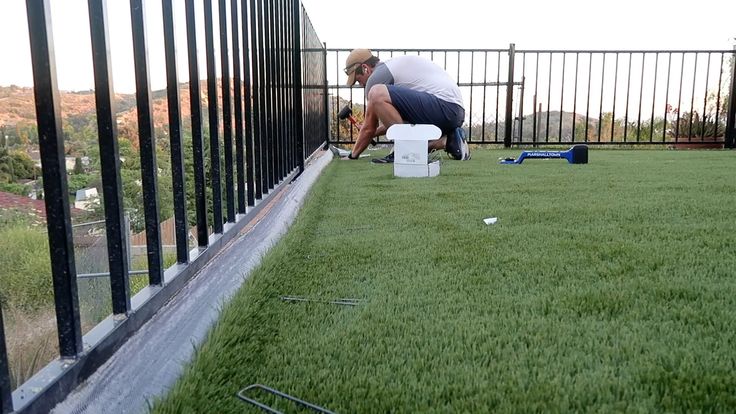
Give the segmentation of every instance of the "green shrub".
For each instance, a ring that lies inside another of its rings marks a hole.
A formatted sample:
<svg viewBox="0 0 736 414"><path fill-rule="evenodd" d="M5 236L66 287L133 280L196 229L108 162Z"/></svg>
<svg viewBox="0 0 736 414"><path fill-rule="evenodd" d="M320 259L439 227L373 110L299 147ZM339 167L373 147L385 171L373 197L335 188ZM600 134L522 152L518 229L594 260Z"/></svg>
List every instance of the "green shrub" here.
<svg viewBox="0 0 736 414"><path fill-rule="evenodd" d="M27 311L34 311L45 307L52 306L53 296L52 280L50 266L48 242L46 232L41 229L37 229L22 222L23 218L7 219L11 224L2 226L0 230L0 287L0 296L3 306L9 305Z"/></svg>
<svg viewBox="0 0 736 414"><path fill-rule="evenodd" d="M15 183L0 183L0 191L14 194L23 196L27 196L28 190L24 185Z"/></svg>

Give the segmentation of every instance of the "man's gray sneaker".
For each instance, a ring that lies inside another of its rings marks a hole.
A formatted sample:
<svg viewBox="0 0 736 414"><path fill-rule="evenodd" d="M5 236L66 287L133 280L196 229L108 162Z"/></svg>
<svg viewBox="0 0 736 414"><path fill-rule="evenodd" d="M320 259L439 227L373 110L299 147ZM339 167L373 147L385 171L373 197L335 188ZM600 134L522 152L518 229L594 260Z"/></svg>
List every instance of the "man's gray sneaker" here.
<svg viewBox="0 0 736 414"><path fill-rule="evenodd" d="M465 161L470 160L471 157L468 144L467 145L467 141L463 140L462 142L461 151L461 160Z"/></svg>
<svg viewBox="0 0 736 414"><path fill-rule="evenodd" d="M394 161L394 153L393 151L386 156L382 158L374 158L370 161L373 163L382 164L389 163L393 163Z"/></svg>
<svg viewBox="0 0 736 414"><path fill-rule="evenodd" d="M344 158L342 157L347 157L351 152L347 150L341 149L333 145L329 145L329 148L335 157Z"/></svg>
<svg viewBox="0 0 736 414"><path fill-rule="evenodd" d="M457 127L452 133L448 134L445 147L445 151L450 155L450 157L456 160L470 160L470 154L467 142L466 143L464 131L461 127Z"/></svg>

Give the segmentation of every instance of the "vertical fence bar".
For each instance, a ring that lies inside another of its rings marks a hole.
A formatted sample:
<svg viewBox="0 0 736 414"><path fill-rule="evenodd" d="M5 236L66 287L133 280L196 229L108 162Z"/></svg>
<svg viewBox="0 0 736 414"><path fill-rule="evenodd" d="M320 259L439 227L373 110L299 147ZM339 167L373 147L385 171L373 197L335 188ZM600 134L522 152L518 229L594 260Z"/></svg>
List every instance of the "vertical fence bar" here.
<svg viewBox="0 0 736 414"><path fill-rule="evenodd" d="M335 121L336 139L337 142L340 142L341 138L340 131L340 123L337 115L340 109L339 107L340 93L340 85L341 81L340 70L342 66L339 59L340 55L339 51L335 51L335 58L336 62L335 67L335 79L339 80L335 86L335 97L333 100L333 109L332 113ZM291 25L293 29L293 21Z"/></svg>
<svg viewBox="0 0 736 414"><path fill-rule="evenodd" d="M628 127L628 118L630 103L631 77L631 70L632 66L633 54L629 52L628 57L627 85L626 98L625 110L624 119L624 135L623 137L625 143L627 139ZM612 142L613 140L613 131L612 133ZM615 118L612 119L615 121ZM618 53L617 58L618 60ZM615 103L614 106L615 109Z"/></svg>
<svg viewBox="0 0 736 414"><path fill-rule="evenodd" d="M2 308L0 306L0 413L5 414L13 412L13 407L11 383L9 367L9 362L7 354Z"/></svg>
<svg viewBox="0 0 736 414"><path fill-rule="evenodd" d="M287 176L290 169L288 145L289 130L288 129L289 124L288 107L286 98L289 92L286 74L287 66L287 54L288 22L286 12L286 0L280 0L278 4L279 28L279 62L278 69L280 88L280 95L279 99L280 103L280 115L282 135L281 146L282 144L281 157L282 178Z"/></svg>
<svg viewBox="0 0 736 414"><path fill-rule="evenodd" d="M671 75L672 58L672 54L670 51L668 54L668 59L667 76L665 94L665 107L664 120L662 134L662 142L666 142L667 125L668 117L671 107L669 103L669 95Z"/></svg>
<svg viewBox="0 0 736 414"><path fill-rule="evenodd" d="M519 93L519 143L523 142L522 132L524 129L524 97L526 81L526 75L524 75L524 71L522 68L521 83L521 87ZM526 66L526 55L523 55L523 62L522 67Z"/></svg>
<svg viewBox="0 0 736 414"><path fill-rule="evenodd" d="M326 133L325 140L325 144L324 148L327 149L330 143L331 138L330 129L329 95L327 73L327 47L326 42L322 44L324 49L323 54L323 59L322 59L324 67L323 79L324 85L323 89L324 99L324 113L325 125L324 125ZM288 38L287 40L287 46L288 44Z"/></svg>
<svg viewBox="0 0 736 414"><path fill-rule="evenodd" d="M261 63L260 59L261 51L262 26L260 23L261 8L260 4L261 0L250 0L251 8L250 20L251 22L250 34L251 38L251 54L252 58L251 62L252 74L253 136L253 146L255 190L254 199L261 199L264 191L263 184L263 171L262 162L263 156L262 141L264 125L263 124L263 96Z"/></svg>
<svg viewBox="0 0 736 414"><path fill-rule="evenodd" d="M245 125L244 129L247 197L247 206L255 206L254 149L253 145L254 133L254 118L252 112L252 89L253 87L251 77L251 47L249 47L249 36L254 37L250 32L250 28L249 11L249 4L253 2L246 0L242 0L241 7L242 36L243 46L242 56L243 60L244 94L244 119Z"/></svg>
<svg viewBox="0 0 736 414"><path fill-rule="evenodd" d="M539 52L535 52L535 80L534 91L533 114L533 123L532 140L533 144L536 144L538 136L538 118L540 114L537 109L538 97L538 91L539 69L539 60L540 56Z"/></svg>
<svg viewBox="0 0 736 414"><path fill-rule="evenodd" d="M545 143L549 142L550 120L551 100L552 78L553 57L553 53L549 52L548 80L547 85L547 93L546 114L545 137Z"/></svg>
<svg viewBox="0 0 736 414"><path fill-rule="evenodd" d="M658 68L659 57L660 53L656 51L655 56L654 76L653 85L652 102L651 111L650 128L649 139L649 143L653 143L654 134L655 112L655 105L657 93Z"/></svg>
<svg viewBox="0 0 736 414"><path fill-rule="evenodd" d="M266 1L266 12L267 30L266 39L268 43L266 47L266 65L268 84L268 97L269 131L268 140L269 147L268 152L268 164L270 173L268 176L268 189L274 189L278 183L278 165L279 143L278 129L279 123L279 114L277 110L277 102L278 88L276 72L275 52L276 50L276 19L274 15L274 9L276 5L276 0Z"/></svg>
<svg viewBox="0 0 736 414"><path fill-rule="evenodd" d="M280 0L281 39L280 44L280 59L281 63L279 72L280 76L281 87L282 115L281 115L284 134L282 143L283 147L282 156L283 175L285 176L292 170L292 143L293 129L290 116L291 111L290 100L290 65L289 40L291 36L289 14L288 0ZM328 116L325 112L322 125L328 120ZM321 101L319 106L323 107L324 101ZM320 90L320 93L324 91Z"/></svg>
<svg viewBox="0 0 736 414"><path fill-rule="evenodd" d="M235 219L234 175L233 166L232 112L231 96L230 89L230 78L228 36L227 0L219 0L218 6L219 18L220 50L221 78L223 126L223 145L225 176L225 187L227 222L233 223Z"/></svg>
<svg viewBox="0 0 736 414"><path fill-rule="evenodd" d="M294 31L294 19L299 17L295 13L292 1L288 0L283 0L285 16L284 24L285 26L285 51L284 55L286 61L284 81L286 85L285 95L285 99L287 103L287 112L285 116L288 127L287 148L286 161L289 167L289 171L294 172L298 163L296 152L296 121L294 116L296 103L293 91L293 83L295 63L293 49L293 40L296 35ZM326 110L325 115L325 124L327 127L327 136L326 140L329 141L333 138L330 134L330 129L333 118L331 118L330 105L334 106L334 114L335 126L339 135L339 121L336 117L338 100L336 99L330 101L329 96L329 90L325 89L327 92L325 99ZM339 73L341 66L339 63L339 53L335 53L335 66ZM327 65L322 78L327 79ZM339 95L339 85L335 90L336 96ZM340 85L340 78L337 76L337 84ZM325 53L324 60L327 61L326 48ZM324 147L327 148L327 142Z"/></svg>
<svg viewBox="0 0 736 414"><path fill-rule="evenodd" d="M611 129L610 142L614 142L615 124L615 116L617 96L618 73L619 65L619 54L617 51L615 54L616 60L615 58L614 80L613 99L611 117ZM628 73L631 73L630 67L631 63L631 54L629 54L629 69ZM627 91L627 106L628 104L628 89Z"/></svg>
<svg viewBox="0 0 736 414"><path fill-rule="evenodd" d="M237 184L237 212L243 215L246 211L244 166L243 139L243 109L242 94L240 41L239 38L240 32L238 18L238 0L231 0L231 14L232 46L233 52L232 56L233 68L234 104L235 132L235 148Z"/></svg>
<svg viewBox="0 0 736 414"><path fill-rule="evenodd" d="M475 51L471 51L470 54L471 58L470 63L470 90L469 97L470 101L469 106L469 110L468 135L467 139L472 141L473 109L474 75L474 61ZM459 78L457 82L460 82Z"/></svg>
<svg viewBox="0 0 736 414"><path fill-rule="evenodd" d="M284 58L286 62L284 75L285 89L285 96L287 111L285 116L288 127L286 162L288 163L288 170L293 173L298 163L296 157L296 144L295 140L296 128L296 124L294 116L295 106L294 94L292 90L293 86L294 57L292 49L292 44L294 36L294 25L293 23L294 17L290 0L284 0L283 4L284 6L285 19ZM325 109L324 120L324 127L326 127L326 142L330 140L329 134L331 121L329 107L329 93L326 82L323 91L325 93L324 102ZM322 75L322 79L327 79L326 64L325 64L325 71ZM327 60L326 49L323 58L324 62Z"/></svg>
<svg viewBox="0 0 736 414"><path fill-rule="evenodd" d="M601 82L601 86L599 102L600 106L599 107L599 119L597 131L597 141L601 142L602 129L603 119L603 96L605 81L604 83L605 77L605 70L606 54L604 51L602 54L602 67Z"/></svg>
<svg viewBox="0 0 736 414"><path fill-rule="evenodd" d="M205 20L205 29L206 47L208 103L210 155L210 183L213 201L213 232L220 235L223 231L222 193L221 192L221 170L219 140L218 102L215 55L214 48L214 28L213 23L212 0L205 0L205 8L204 12Z"/></svg>
<svg viewBox="0 0 736 414"><path fill-rule="evenodd" d="M287 86L285 80L285 73L286 63L284 54L286 50L285 43L286 29L285 4L284 0L278 0L277 5L278 37L277 60L277 69L279 89L278 101L280 138L280 149L279 153L280 179L286 177L288 172L287 143L287 111L285 98L287 91Z"/></svg>
<svg viewBox="0 0 736 414"><path fill-rule="evenodd" d="M114 95L110 57L106 0L88 0L92 46L95 87L96 108L98 127L101 170L106 223L108 255L113 314L127 314L130 309L130 293L128 268L127 247L125 243L122 188L116 123L113 102Z"/></svg>
<svg viewBox="0 0 736 414"><path fill-rule="evenodd" d="M699 53L695 52L694 54L693 75L693 79L691 93L690 109L689 113L688 130L688 142L692 141L692 133L694 110L695 97L695 93L697 74Z"/></svg>
<svg viewBox="0 0 736 414"><path fill-rule="evenodd" d="M638 106L637 129L637 142L641 141L640 140L641 134L641 117L643 97L644 83L644 74L645 70L646 54L642 52L642 57L641 74L639 88L639 102Z"/></svg>
<svg viewBox="0 0 736 414"><path fill-rule="evenodd" d="M504 147L509 148L511 145L513 122L513 110L512 106L513 100L514 67L515 57L515 44L511 43L509 47L509 62L508 75L506 87L506 97L505 120L504 143Z"/></svg>
<svg viewBox="0 0 736 414"><path fill-rule="evenodd" d="M271 173L269 160L271 143L270 141L271 125L270 101L269 96L270 90L269 83L270 81L266 63L268 51L268 37L267 0L258 0L259 6L259 11L258 15L260 22L260 26L258 30L259 36L259 46L260 46L258 67L261 75L260 79L261 85L259 96L261 103L260 111L262 123L261 134L261 149L262 185L264 195L270 193L270 181Z"/></svg>
<svg viewBox="0 0 736 414"><path fill-rule="evenodd" d="M257 29L259 36L258 68L260 72L260 85L258 97L260 101L261 131L261 149L260 153L261 159L261 178L263 194L268 194L270 190L269 181L270 173L268 159L270 151L270 144L269 137L270 133L268 99L267 99L269 91L268 86L268 74L266 70L267 41L266 0L258 0L258 8L259 28Z"/></svg>
<svg viewBox="0 0 736 414"><path fill-rule="evenodd" d="M279 90L277 68L278 26L278 21L276 17L276 11L278 0L273 0L268 2L267 8L269 19L269 35L268 62L270 93L271 129L271 143L272 143L270 156L271 170L271 175L270 188L275 188L279 181L280 169L280 162L279 158L280 150L280 115L278 111L278 98Z"/></svg>
<svg viewBox="0 0 736 414"><path fill-rule="evenodd" d="M302 77L301 40L302 36L301 25L301 5L300 0L292 0L292 12L293 24L292 28L293 32L292 43L294 68L293 79L294 113L295 123L296 129L295 133L297 160L300 175L304 170L304 133L302 103Z"/></svg>
<svg viewBox="0 0 736 414"><path fill-rule="evenodd" d="M150 88L147 49L147 39L145 21L145 12L142 0L130 0L130 7L132 27L134 59L134 67L136 83L136 94L141 174L147 250L149 285L161 285L163 277L163 264L161 244L157 178L158 172L156 158L156 141L153 120L153 112Z"/></svg>
<svg viewBox="0 0 736 414"><path fill-rule="evenodd" d="M560 116L559 121L558 142L562 142L563 140L562 134L563 130L563 113L564 91L565 76L566 62L566 57L567 53L562 52L562 68L560 92ZM574 113L573 115L573 123L574 121Z"/></svg>
<svg viewBox="0 0 736 414"><path fill-rule="evenodd" d="M720 119L721 92L722 84L723 69L724 57L724 53L720 53L720 57L719 72L718 81L717 86L718 84L716 99L716 104L715 125L713 137L714 141L718 135L720 127L719 123Z"/></svg>
<svg viewBox="0 0 736 414"><path fill-rule="evenodd" d="M60 355L64 358L74 358L83 349L76 278L76 272L64 152L60 100L58 91L49 0L33 0L26 2L34 84L34 97L36 111L46 210L47 226L51 264Z"/></svg>
<svg viewBox="0 0 736 414"><path fill-rule="evenodd" d="M170 151L172 175L173 200L175 223L176 254L178 263L185 263L189 262L188 249L188 230L186 200L186 190L181 125L181 115L179 85L176 58L176 47L172 0L162 0L163 23L167 86L167 95Z"/></svg>
<svg viewBox="0 0 736 414"><path fill-rule="evenodd" d="M275 183L279 183L284 176L285 166L283 160L283 155L285 147L284 142L284 128L283 91L282 75L283 69L283 63L281 58L282 42L283 17L281 14L281 0L277 0L273 3L274 27L275 34L274 39L273 56L275 95L274 102L275 106L276 126L276 149L275 164L276 176Z"/></svg>
<svg viewBox="0 0 736 414"><path fill-rule="evenodd" d="M271 55L274 93L273 102L275 124L274 129L275 144L274 151L274 186L278 184L285 175L283 172L284 166L282 160L282 156L284 148L283 117L282 104L281 61L280 56L282 23L280 19L280 0L276 0L272 2L271 10L273 25L273 38Z"/></svg>
<svg viewBox="0 0 736 414"><path fill-rule="evenodd" d="M585 131L584 132L584 141L588 143L589 133L590 98L591 90L592 71L593 53L589 53L588 56L589 59L588 72L587 93L586 104Z"/></svg>
<svg viewBox="0 0 736 414"><path fill-rule="evenodd" d="M575 142L575 136L577 120L577 115L576 111L577 107L578 82L579 66L579 52L575 52L575 68L574 81L573 104L572 124L571 135L571 142Z"/></svg>
<svg viewBox="0 0 736 414"><path fill-rule="evenodd" d="M284 68L283 72L285 111L284 118L287 134L285 138L285 161L287 168L287 172L293 172L296 165L295 152L295 144L294 137L296 128L293 115L294 107L294 103L292 90L293 66L293 54L291 48L291 42L293 38L293 29L291 8L289 0L283 0L282 5L284 18L283 22L284 28L283 49ZM329 141L329 127L330 123L329 112L329 97L327 89L327 82L321 91L325 94L322 105L325 111L322 125L327 128L327 135L325 138L325 148L327 148L326 142ZM322 63L327 60L326 51L322 58ZM320 78L326 79L327 75L326 70Z"/></svg>
<svg viewBox="0 0 736 414"><path fill-rule="evenodd" d="M500 89L500 76L501 68L500 64L501 58L501 51L496 52L496 59L497 63L496 70L497 77L496 78L496 101L495 116L495 120L494 141L498 142L498 138L499 134L498 135L499 123L499 115ZM459 60L458 65L459 67Z"/></svg>
<svg viewBox="0 0 736 414"><path fill-rule="evenodd" d="M278 104L279 136L279 172L280 177L279 181L287 176L290 169L289 148L289 122L287 100L289 93L287 78L287 49L286 42L288 38L288 23L286 11L287 0L280 0L276 3L277 37L276 71L278 82Z"/></svg>
<svg viewBox="0 0 736 414"><path fill-rule="evenodd" d="M290 112L289 113L289 123L291 127L291 132L289 140L289 145L290 151L289 158L292 172L299 167L298 147L297 140L298 122L296 115L297 106L301 105L302 101L300 95L297 100L297 95L295 91L294 78L297 64L301 64L301 59L297 59L294 49L295 39L301 39L301 33L297 31L296 21L301 18L301 9L298 3L286 0L287 15L288 39L287 37L289 69L287 81L289 85L288 96ZM330 118L329 111L324 115L331 120L335 119L335 126L339 135L339 121L336 116L339 110L339 86L335 90L336 94L335 98L332 102L333 108L332 115L335 118ZM339 74L342 67L339 61L339 53L335 53L336 68ZM325 68L325 77L327 76L326 67ZM339 85L340 76L337 76ZM330 130L328 127L328 135ZM301 174L300 170L297 174Z"/></svg>
<svg viewBox="0 0 736 414"><path fill-rule="evenodd" d="M680 79L678 93L677 116L675 131L675 142L679 141L680 123L681 117L682 89L684 75L685 57L685 53L682 53L681 65L680 69Z"/></svg>
<svg viewBox="0 0 736 414"><path fill-rule="evenodd" d="M729 98L727 119L725 135L725 148L736 148L736 45L731 56L731 81Z"/></svg>
<svg viewBox="0 0 736 414"><path fill-rule="evenodd" d="M282 133L282 177L286 177L291 170L291 166L289 160L289 137L291 133L289 126L289 119L288 115L289 111L288 102L289 89L288 76L288 51L287 42L289 34L289 28L287 12L287 0L281 0L279 3L280 39L279 62L280 60L279 71L280 83L281 85L280 90Z"/></svg>
<svg viewBox="0 0 736 414"><path fill-rule="evenodd" d="M268 172L266 179L267 187L269 191L275 187L276 168L275 155L277 151L275 108L274 97L275 99L275 70L273 62L274 36L273 1L269 0L264 2L265 35L264 58L266 77L266 115L267 135L266 139L267 145L267 156L266 160Z"/></svg>
<svg viewBox="0 0 736 414"><path fill-rule="evenodd" d="M481 141L485 143L485 136L486 138L485 129L486 122L487 90L487 71L488 55L488 51L484 51L484 65L483 88L482 114L481 129Z"/></svg>
<svg viewBox="0 0 736 414"><path fill-rule="evenodd" d="M196 35L196 25L194 0L186 0L187 50L189 65L189 80L193 157L196 221L197 219L197 243L200 248L206 247L209 243L208 238L207 206L205 184L204 147L202 133L202 119L201 96Z"/></svg>
<svg viewBox="0 0 736 414"><path fill-rule="evenodd" d="M282 32L281 37L281 52L280 54L282 63L280 72L282 87L282 103L283 113L282 115L284 132L283 143L284 147L283 156L284 177L293 170L291 160L291 136L293 136L293 130L291 122L289 98L290 94L289 69L290 66L288 41L290 37L290 24L288 10L288 0L283 0L280 3ZM327 121L328 115L325 111L322 125ZM324 100L320 103L325 104Z"/></svg>
<svg viewBox="0 0 736 414"><path fill-rule="evenodd" d="M523 139L524 117L525 98L526 88L526 79L527 57L527 53L522 53L521 78L518 112L517 116L519 121L518 124L518 138L517 142L521 143L525 140Z"/></svg>
<svg viewBox="0 0 736 414"><path fill-rule="evenodd" d="M700 135L701 140L704 140L705 136L706 124L707 107L708 97L708 86L710 78L711 58L711 53L708 51L707 58L705 84L705 89L703 107L702 115L701 120L701 126L702 124Z"/></svg>

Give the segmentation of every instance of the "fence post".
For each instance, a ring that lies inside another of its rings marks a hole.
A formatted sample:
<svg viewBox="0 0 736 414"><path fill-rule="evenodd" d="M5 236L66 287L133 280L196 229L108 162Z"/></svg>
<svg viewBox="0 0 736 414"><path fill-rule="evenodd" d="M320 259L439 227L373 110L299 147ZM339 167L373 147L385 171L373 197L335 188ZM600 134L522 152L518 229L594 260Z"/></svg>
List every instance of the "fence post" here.
<svg viewBox="0 0 736 414"><path fill-rule="evenodd" d="M504 147L508 148L511 146L513 127L513 112L512 108L513 100L514 71L515 49L515 44L511 43L509 47L508 79L506 85L507 89L506 94L505 129L504 134Z"/></svg>
<svg viewBox="0 0 736 414"><path fill-rule="evenodd" d="M731 149L736 148L736 46L734 46L734 51L731 57L731 85L729 99L728 111L725 135L725 147Z"/></svg>

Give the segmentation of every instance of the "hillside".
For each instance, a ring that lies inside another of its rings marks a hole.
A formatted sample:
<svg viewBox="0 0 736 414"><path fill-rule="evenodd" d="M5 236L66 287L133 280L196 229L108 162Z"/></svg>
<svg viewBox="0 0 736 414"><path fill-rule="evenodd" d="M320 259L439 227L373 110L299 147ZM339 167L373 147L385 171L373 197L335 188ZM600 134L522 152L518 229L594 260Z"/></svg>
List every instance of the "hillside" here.
<svg viewBox="0 0 736 414"><path fill-rule="evenodd" d="M11 127L18 125L34 125L36 119L33 89L29 87L10 86L6 87L0 86L0 126ZM82 92L61 92L60 94L63 117L79 117L94 116L95 110L94 91L84 91ZM135 96L131 94L117 94L115 104L119 112L129 111L135 104Z"/></svg>
<svg viewBox="0 0 736 414"><path fill-rule="evenodd" d="M33 89L29 87L7 86L0 86L0 135L8 135L10 143L26 144L25 139L17 139L28 134L28 129L35 129L36 117ZM89 124L96 116L95 100L94 91L84 91L78 92L60 91L60 97L64 131L69 134L83 126ZM137 123L136 98L134 94L116 94L114 104L120 134L137 144ZM156 129L168 127L168 110L165 90L152 91L152 98L154 125ZM190 114L190 100L188 83L181 83L180 88L180 103L182 115L184 122L188 121ZM202 101L206 106L206 84L203 80L201 87L203 92Z"/></svg>

